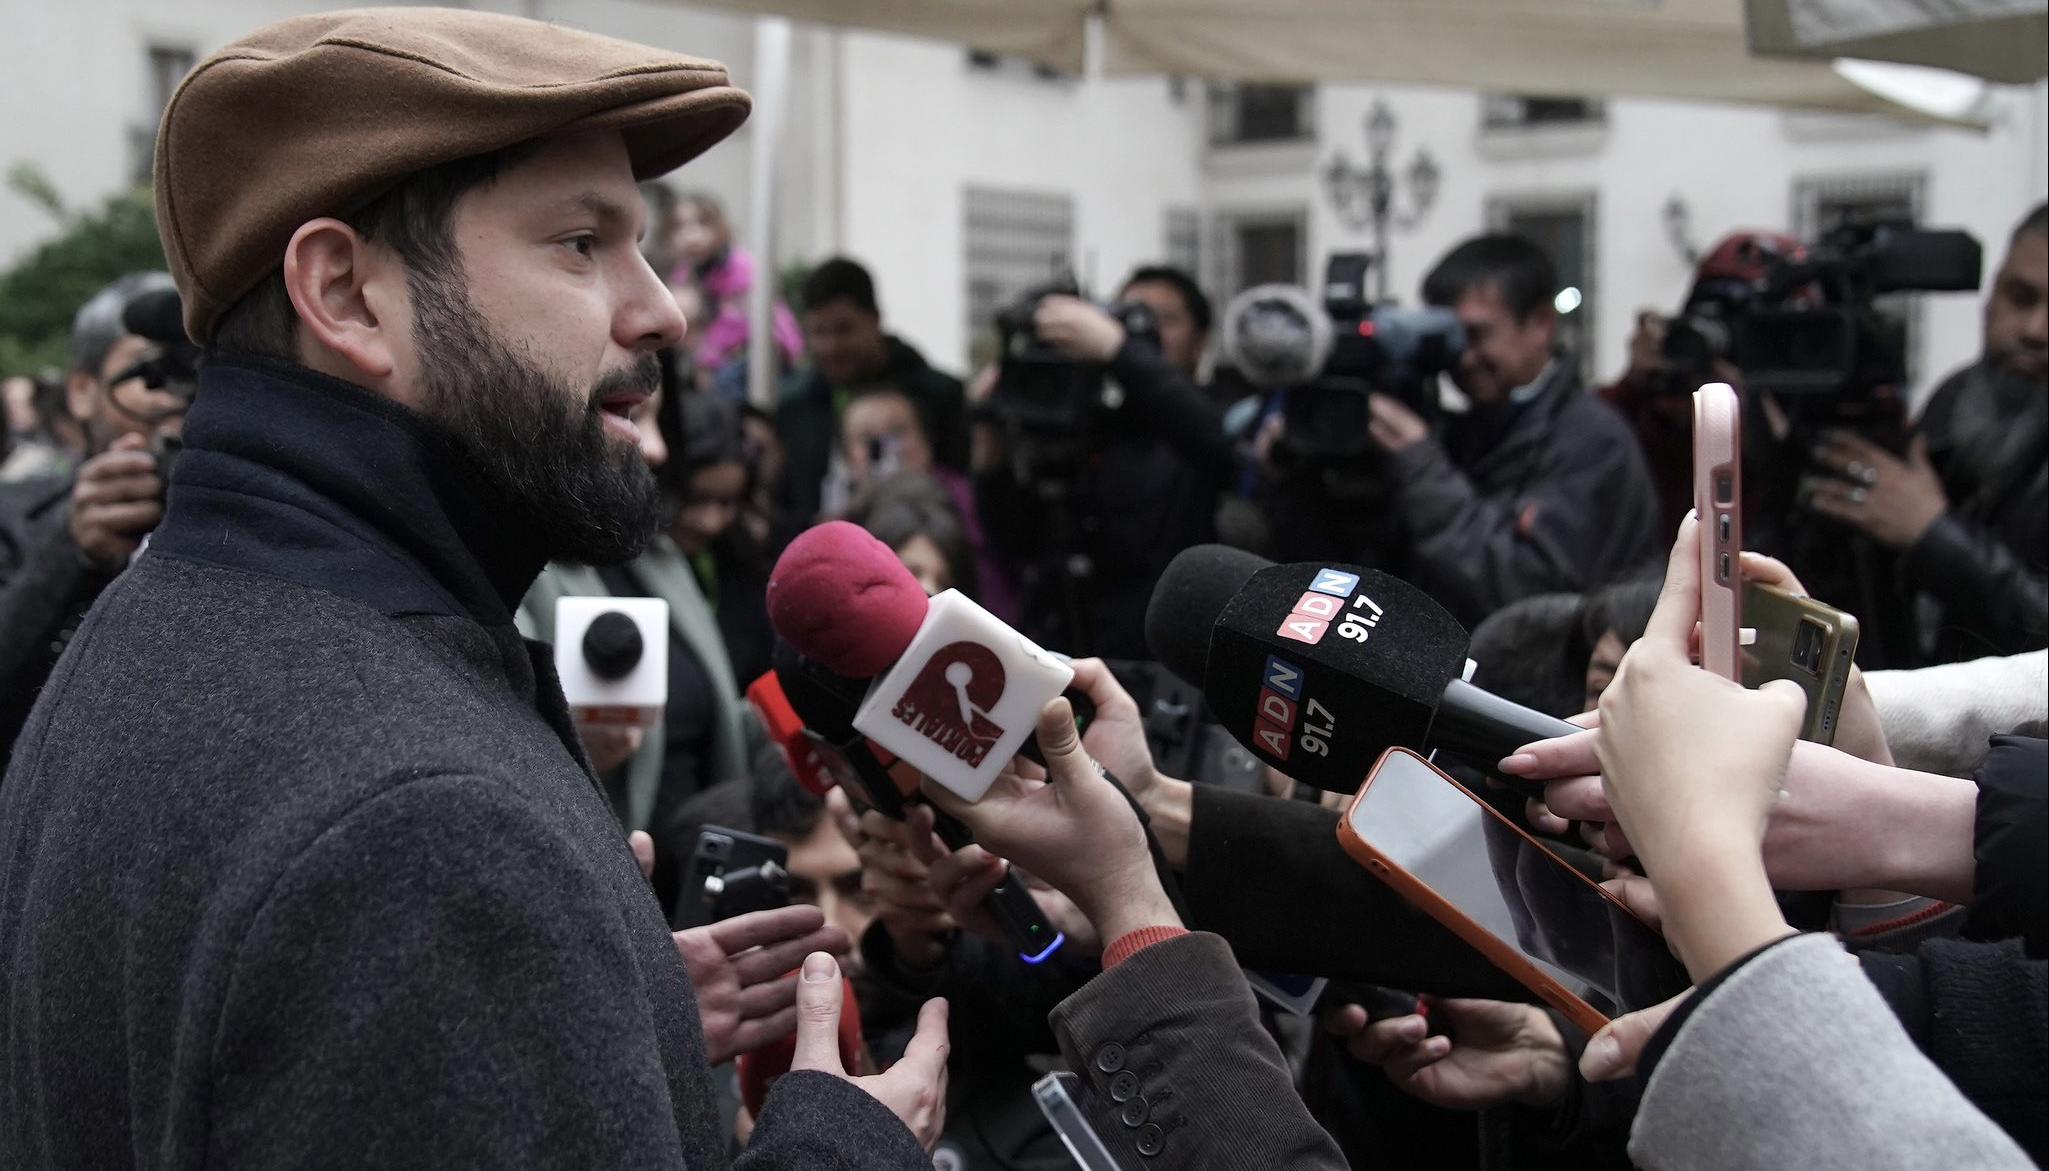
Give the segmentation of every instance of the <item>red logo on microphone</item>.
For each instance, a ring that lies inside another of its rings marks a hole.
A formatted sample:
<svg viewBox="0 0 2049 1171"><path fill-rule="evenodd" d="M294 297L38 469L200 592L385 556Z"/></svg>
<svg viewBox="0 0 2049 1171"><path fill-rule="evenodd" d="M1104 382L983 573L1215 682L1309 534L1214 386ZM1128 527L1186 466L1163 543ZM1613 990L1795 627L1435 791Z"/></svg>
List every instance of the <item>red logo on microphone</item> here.
<svg viewBox="0 0 2049 1171"><path fill-rule="evenodd" d="M1002 699L1007 675L995 651L975 642L958 641L941 648L925 664L892 709L893 716L970 767L979 767L1005 731L986 714Z"/></svg>

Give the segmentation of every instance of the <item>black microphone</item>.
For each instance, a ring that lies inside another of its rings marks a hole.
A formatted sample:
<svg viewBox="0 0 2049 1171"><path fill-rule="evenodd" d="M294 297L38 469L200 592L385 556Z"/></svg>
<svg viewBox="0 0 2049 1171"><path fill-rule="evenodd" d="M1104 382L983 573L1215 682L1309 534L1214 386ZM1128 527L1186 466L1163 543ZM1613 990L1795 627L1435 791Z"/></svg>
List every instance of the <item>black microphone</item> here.
<svg viewBox="0 0 2049 1171"><path fill-rule="evenodd" d="M867 800L868 804L893 820L906 820L909 803L890 766L882 762L868 740L851 723L866 693L868 681L845 678L804 657L778 637L772 663L791 708L818 744L820 757L841 784L852 784ZM1064 936L1046 919L1033 894L1008 869L1004 881L987 896L982 905L991 914L1024 961L1036 965L1052 955L1064 942ZM971 831L955 817L934 807L934 831L950 849L958 850L973 842Z"/></svg>
<svg viewBox="0 0 2049 1171"><path fill-rule="evenodd" d="M1147 644L1164 667L1200 688L1220 723L1263 760L1298 781L1329 791L1353 792L1374 760L1391 745L1444 749L1488 770L1523 744L1580 731L1574 726L1464 682L1468 634L1445 609L1407 582L1365 567L1308 563L1279 565L1229 546L1207 545L1186 549L1171 562L1155 589L1146 617ZM1523 792L1535 791L1527 782L1504 778Z"/></svg>

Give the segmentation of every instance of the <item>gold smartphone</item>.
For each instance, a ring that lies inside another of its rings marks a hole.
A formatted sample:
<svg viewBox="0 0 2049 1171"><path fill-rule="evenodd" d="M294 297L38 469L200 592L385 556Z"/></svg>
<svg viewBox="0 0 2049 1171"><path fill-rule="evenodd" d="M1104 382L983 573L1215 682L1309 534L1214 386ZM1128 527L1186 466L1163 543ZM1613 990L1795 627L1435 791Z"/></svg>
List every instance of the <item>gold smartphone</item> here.
<svg viewBox="0 0 2049 1171"><path fill-rule="evenodd" d="M1751 689L1773 680L1786 679L1799 684L1808 695L1808 708L1800 739L1831 745L1859 638L1858 619L1821 602L1753 581L1745 581L1742 607L1743 625L1755 631L1755 640L1741 648L1741 683Z"/></svg>

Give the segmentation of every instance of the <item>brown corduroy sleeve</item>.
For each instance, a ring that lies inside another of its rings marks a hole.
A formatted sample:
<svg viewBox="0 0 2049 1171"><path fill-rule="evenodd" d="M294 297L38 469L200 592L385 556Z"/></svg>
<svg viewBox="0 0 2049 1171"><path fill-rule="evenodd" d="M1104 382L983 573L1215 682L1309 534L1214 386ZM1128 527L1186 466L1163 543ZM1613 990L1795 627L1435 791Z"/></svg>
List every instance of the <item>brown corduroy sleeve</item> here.
<svg viewBox="0 0 2049 1171"><path fill-rule="evenodd" d="M1239 1171L1250 1166L1293 1171L1347 1167L1336 1145L1311 1117L1296 1092L1283 1056L1260 1023L1253 998L1222 938L1196 932L1151 945L1098 976L1054 1010L1051 1020L1067 1061L1088 1085L1083 1107L1104 1144L1124 1165L1173 1167L1180 1171Z"/></svg>

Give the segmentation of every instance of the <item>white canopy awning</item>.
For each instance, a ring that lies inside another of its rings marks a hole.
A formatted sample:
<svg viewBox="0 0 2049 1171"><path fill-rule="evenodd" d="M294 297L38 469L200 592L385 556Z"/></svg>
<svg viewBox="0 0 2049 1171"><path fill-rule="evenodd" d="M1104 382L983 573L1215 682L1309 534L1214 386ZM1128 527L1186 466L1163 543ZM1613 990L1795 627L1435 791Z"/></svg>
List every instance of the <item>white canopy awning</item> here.
<svg viewBox="0 0 2049 1171"><path fill-rule="evenodd" d="M1750 49L1759 54L1797 58L1854 58L1943 68L1998 82L2028 84L2049 75L2049 0L1746 0Z"/></svg>
<svg viewBox="0 0 2049 1171"><path fill-rule="evenodd" d="M1162 74L1258 82L1381 82L1438 85L1548 96L1634 96L1745 103L1952 120L1956 116L1912 110L1855 83L1824 61L1753 55L1741 0L699 0L706 5L840 25L944 38L984 51L1017 55L1074 73L1083 72L1087 21L1093 16L1102 21L1103 70L1110 74ZM1951 0L1957 4L2043 3L2049 0ZM1944 0L1899 0L1933 5Z"/></svg>

